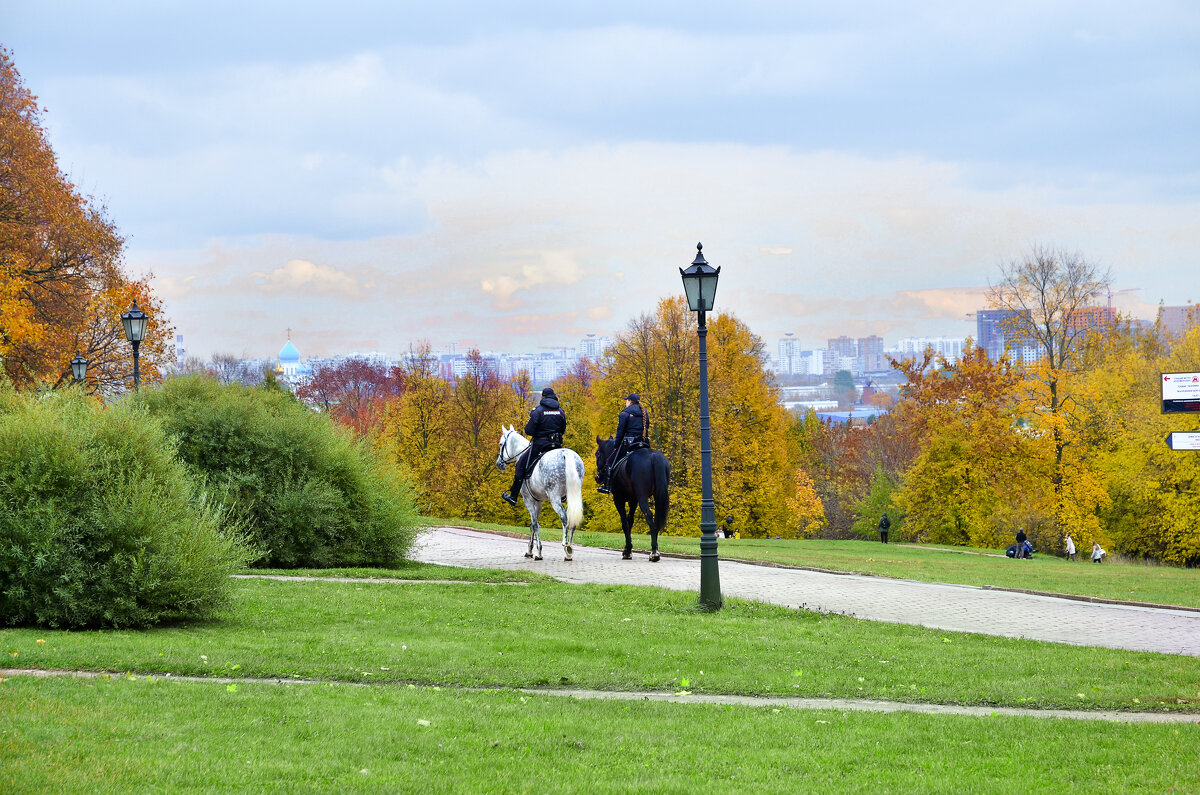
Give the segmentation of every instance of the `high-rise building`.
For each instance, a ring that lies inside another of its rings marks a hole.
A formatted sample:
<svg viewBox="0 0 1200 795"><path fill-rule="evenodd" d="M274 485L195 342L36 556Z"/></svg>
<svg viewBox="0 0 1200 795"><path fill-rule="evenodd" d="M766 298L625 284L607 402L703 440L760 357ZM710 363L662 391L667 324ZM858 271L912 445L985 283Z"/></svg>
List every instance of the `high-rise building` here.
<svg viewBox="0 0 1200 795"><path fill-rule="evenodd" d="M917 358L923 355L927 349L932 349L934 353L945 357L950 364L955 364L961 357L965 344L965 340L961 338L931 337L910 337L899 340L898 350L902 358Z"/></svg>
<svg viewBox="0 0 1200 795"><path fill-rule="evenodd" d="M800 352L799 347L799 341L792 332L787 332L778 342L777 372L781 375L797 375L799 367L798 356Z"/></svg>
<svg viewBox="0 0 1200 795"><path fill-rule="evenodd" d="M1159 308L1159 319L1163 333L1173 337L1182 335L1187 329L1196 324L1200 324L1200 305L1191 304L1183 306L1164 306Z"/></svg>
<svg viewBox="0 0 1200 795"><path fill-rule="evenodd" d="M1005 309L983 309L976 312L977 333L976 338L977 344L985 349L992 360L998 360L1004 353L1007 347L1012 358L1019 361L1030 361L1027 354L1031 355L1036 359L1037 353L1032 341L1021 330L1026 321L1021 313Z"/></svg>
<svg viewBox="0 0 1200 795"><path fill-rule="evenodd" d="M578 353L579 357L594 360L600 358L603 354L612 344L611 338L604 336L598 336L594 334L588 334L580 342L578 348Z"/></svg>
<svg viewBox="0 0 1200 795"><path fill-rule="evenodd" d="M838 356L855 358L858 354L857 343L855 339L843 335L836 338L832 338L828 340L828 350L835 352Z"/></svg>
<svg viewBox="0 0 1200 795"><path fill-rule="evenodd" d="M884 346L883 338L875 335L857 339L857 355L859 372L875 372L885 369L883 356Z"/></svg>

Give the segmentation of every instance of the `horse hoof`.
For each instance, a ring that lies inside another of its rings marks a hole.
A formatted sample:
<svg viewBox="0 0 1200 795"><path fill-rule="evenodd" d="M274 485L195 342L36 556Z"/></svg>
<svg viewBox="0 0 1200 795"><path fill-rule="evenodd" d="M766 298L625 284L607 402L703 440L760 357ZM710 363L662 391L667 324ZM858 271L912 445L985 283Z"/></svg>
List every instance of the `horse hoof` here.
<svg viewBox="0 0 1200 795"><path fill-rule="evenodd" d="M565 561L569 562L573 560L572 556L570 554L566 554L564 558Z"/></svg>
<svg viewBox="0 0 1200 795"><path fill-rule="evenodd" d="M543 558L541 555L538 555L534 557L535 562L536 561L540 561L544 559Z"/></svg>
<svg viewBox="0 0 1200 795"><path fill-rule="evenodd" d="M532 558L533 556L534 555L530 552L526 552L524 555L525 558Z"/></svg>
<svg viewBox="0 0 1200 795"><path fill-rule="evenodd" d="M657 552L653 552L649 557L649 562L658 562L660 559L660 554Z"/></svg>
<svg viewBox="0 0 1200 795"><path fill-rule="evenodd" d="M622 559L625 560L632 560L632 556L633 557L631 552L623 552L622 555Z"/></svg>

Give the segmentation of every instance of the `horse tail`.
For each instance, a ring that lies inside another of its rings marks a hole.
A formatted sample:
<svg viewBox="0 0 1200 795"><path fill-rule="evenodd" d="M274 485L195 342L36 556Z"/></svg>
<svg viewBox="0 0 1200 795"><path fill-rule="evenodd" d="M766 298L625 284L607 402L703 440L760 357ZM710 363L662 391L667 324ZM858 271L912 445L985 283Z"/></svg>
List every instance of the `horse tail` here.
<svg viewBox="0 0 1200 795"><path fill-rule="evenodd" d="M582 462L576 454L571 456L564 456L564 464L566 479L567 522L569 529L573 531L579 527L583 520L582 491Z"/></svg>
<svg viewBox="0 0 1200 795"><path fill-rule="evenodd" d="M669 499L668 490L670 475L670 465L663 453L659 452L652 457L653 464L655 488L654 499L654 511L655 523L659 532L665 527L669 509Z"/></svg>

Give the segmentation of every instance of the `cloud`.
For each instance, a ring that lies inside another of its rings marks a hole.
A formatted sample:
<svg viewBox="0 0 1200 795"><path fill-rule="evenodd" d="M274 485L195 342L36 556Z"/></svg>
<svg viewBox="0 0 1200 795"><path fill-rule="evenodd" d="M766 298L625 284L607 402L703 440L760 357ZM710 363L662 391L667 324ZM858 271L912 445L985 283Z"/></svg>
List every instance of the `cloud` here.
<svg viewBox="0 0 1200 795"><path fill-rule="evenodd" d="M514 297L519 292L540 289L559 288L573 285L580 280L581 272L578 264L572 255L565 251L526 251L514 253L493 264L488 269L503 271L499 275L484 277L480 283L482 291L495 297L496 309L506 310L513 309L521 305Z"/></svg>
<svg viewBox="0 0 1200 795"><path fill-rule="evenodd" d="M284 265L269 272L255 272L250 275L250 282L253 289L264 294L276 296L290 294L308 295L317 296L332 293L351 298L361 297L362 291L356 278L352 275L329 265L318 265L306 260L292 259Z"/></svg>
<svg viewBox="0 0 1200 795"><path fill-rule="evenodd" d="M793 247L787 246L765 246L759 248L759 253L770 256L775 256L790 255L794 253Z"/></svg>

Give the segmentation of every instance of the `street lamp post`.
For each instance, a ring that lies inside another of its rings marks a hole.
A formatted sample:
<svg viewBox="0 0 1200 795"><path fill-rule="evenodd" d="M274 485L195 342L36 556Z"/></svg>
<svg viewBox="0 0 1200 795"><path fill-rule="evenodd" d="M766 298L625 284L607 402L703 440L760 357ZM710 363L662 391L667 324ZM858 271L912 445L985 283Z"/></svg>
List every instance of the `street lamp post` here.
<svg viewBox="0 0 1200 795"><path fill-rule="evenodd" d="M138 308L135 299L132 306L128 312L122 314L121 318L127 340L132 344L134 365L134 387L137 392L139 385L139 346L144 338L148 321L148 316Z"/></svg>
<svg viewBox="0 0 1200 795"><path fill-rule="evenodd" d="M76 356L70 361L70 365L74 382L79 383L83 382L86 378L87 362L77 350Z"/></svg>
<svg viewBox="0 0 1200 795"><path fill-rule="evenodd" d="M698 243L696 257L687 269L679 269L690 309L698 314L701 448L702 480L700 562L700 601L702 606L711 610L720 609L722 602L718 566L716 523L712 487L706 337L706 313L712 310L720 267L714 268L709 265L702 254L702 244Z"/></svg>

